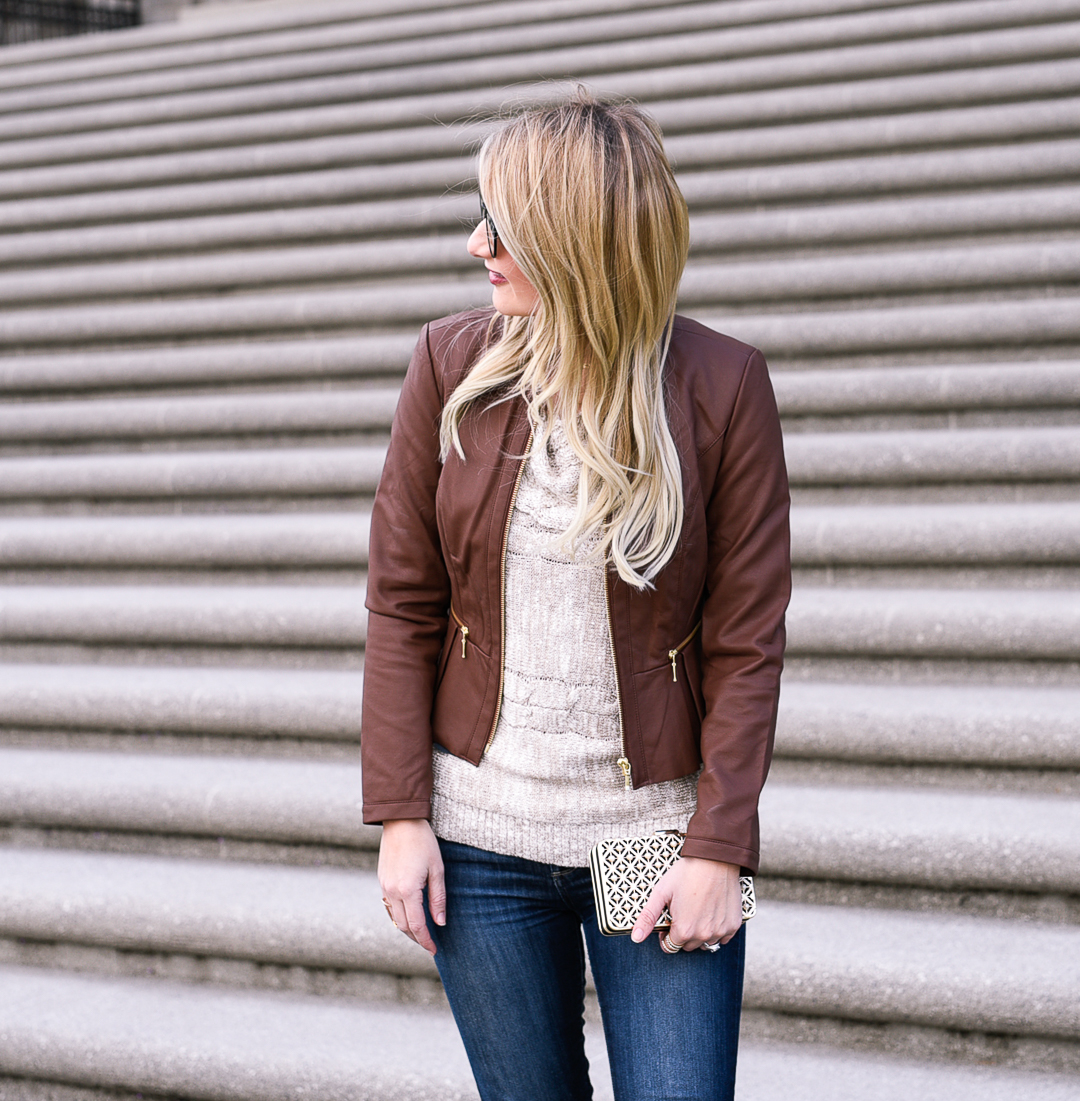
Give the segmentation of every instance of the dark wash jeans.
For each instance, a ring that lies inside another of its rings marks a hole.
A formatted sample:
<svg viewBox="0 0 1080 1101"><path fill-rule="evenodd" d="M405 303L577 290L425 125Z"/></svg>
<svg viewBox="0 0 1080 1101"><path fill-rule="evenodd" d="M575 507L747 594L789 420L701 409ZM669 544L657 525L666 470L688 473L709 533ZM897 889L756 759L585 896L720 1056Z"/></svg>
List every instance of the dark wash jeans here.
<svg viewBox="0 0 1080 1101"><path fill-rule="evenodd" d="M733 1097L743 975L745 928L715 954L698 951L668 955L661 951L656 934L637 945L628 936L606 937L598 929L588 868L568 868L489 852L440 839L446 874L447 926L428 924L438 948L435 960L484 1101L587 1101L592 1098L583 1035L585 963L583 931L596 984L617 1101L730 1101Z"/></svg>

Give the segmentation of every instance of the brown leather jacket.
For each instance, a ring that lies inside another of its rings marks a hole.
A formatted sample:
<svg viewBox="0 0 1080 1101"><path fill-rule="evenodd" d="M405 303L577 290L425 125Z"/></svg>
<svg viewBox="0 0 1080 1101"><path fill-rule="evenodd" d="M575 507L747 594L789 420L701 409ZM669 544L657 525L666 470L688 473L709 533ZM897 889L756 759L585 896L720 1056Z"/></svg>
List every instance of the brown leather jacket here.
<svg viewBox="0 0 1080 1101"><path fill-rule="evenodd" d="M785 638L784 617L790 594L789 497L778 412L761 352L678 316L667 362L667 414L683 468L685 520L676 552L648 592L635 590L609 569L607 590L624 737L624 773L635 788L692 773L705 761L683 854L726 861L754 871L758 863L757 802L770 762ZM496 725L501 700L504 542L530 432L521 398L471 409L460 429L467 460L438 461L438 426L444 400L483 350L491 309L467 312L431 323L422 332L402 390L372 517L367 602L369 613L361 741L365 822L430 816L432 742L478 765Z"/></svg>

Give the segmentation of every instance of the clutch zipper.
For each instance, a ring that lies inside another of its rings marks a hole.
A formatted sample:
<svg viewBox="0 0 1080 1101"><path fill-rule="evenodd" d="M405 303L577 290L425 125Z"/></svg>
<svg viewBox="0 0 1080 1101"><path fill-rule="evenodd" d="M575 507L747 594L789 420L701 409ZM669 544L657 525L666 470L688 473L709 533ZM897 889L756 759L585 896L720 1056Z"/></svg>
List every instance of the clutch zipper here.
<svg viewBox="0 0 1080 1101"><path fill-rule="evenodd" d="M450 606L450 612L452 616L457 623L461 633L461 644L462 646L461 655L462 660L467 657L467 643L470 632L469 627L465 625L455 611L452 604Z"/></svg>
<svg viewBox="0 0 1080 1101"><path fill-rule="evenodd" d="M604 586L605 606L607 620L609 645L615 674L620 738L622 754L617 760L617 764L622 771L626 790L632 790L632 766L627 754L625 731L618 675L618 666L614 642L611 617L610 597L609 593L607 571L605 566Z"/></svg>
<svg viewBox="0 0 1080 1101"><path fill-rule="evenodd" d="M676 659L683 650L693 639L701 628L701 622L700 619L691 633L681 642L676 647L669 650L668 655L672 669L673 681L677 681L677 670Z"/></svg>
<svg viewBox="0 0 1080 1101"><path fill-rule="evenodd" d="M510 527L518 493L527 462L531 452L534 435L534 430L531 426L524 455L520 462L516 478L513 486L502 539L500 583L501 647L499 679L496 706L491 728L483 752L486 754L492 743L500 717L504 686L506 635L506 597L505 564Z"/></svg>

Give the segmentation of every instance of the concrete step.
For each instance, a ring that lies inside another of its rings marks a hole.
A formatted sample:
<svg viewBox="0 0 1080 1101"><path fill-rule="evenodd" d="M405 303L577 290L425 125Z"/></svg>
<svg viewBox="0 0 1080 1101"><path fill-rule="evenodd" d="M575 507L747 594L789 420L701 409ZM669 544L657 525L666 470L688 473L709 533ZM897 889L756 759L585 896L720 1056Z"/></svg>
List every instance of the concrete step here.
<svg viewBox="0 0 1080 1101"><path fill-rule="evenodd" d="M141 222L58 230L45 229L0 238L0 263L14 264L73 259L99 259L126 255L186 253L237 246L289 244L317 240L341 241L351 238L380 238L390 234L417 236L438 231L461 232L464 225L477 213L476 195L447 195L437 201L389 200ZM1052 208L1064 207L1061 218L1054 218L1054 224L1068 224L1067 207L1074 189L1062 188L1063 198L1043 197Z"/></svg>
<svg viewBox="0 0 1080 1101"><path fill-rule="evenodd" d="M123 192L87 191L83 176L72 175L66 194L55 169L7 174L0 179L0 228L26 229L237 211L265 210L361 200L390 201L405 195L426 196L435 204L449 191L471 180L475 165L465 156L401 163L312 169L294 163L288 173L253 175L259 164L248 159L242 178L165 180L116 179ZM1073 182L1080 162L1080 141L1064 139L994 144L943 150L907 151L753 167L692 163L679 166L681 187L692 208L762 206L774 203L823 202L929 192ZM123 160L114 162L112 172L123 173ZM162 160L158 170L168 173L168 159Z"/></svg>
<svg viewBox="0 0 1080 1101"><path fill-rule="evenodd" d="M825 206L788 207L775 210L731 210L718 214L703 210L692 211L692 255L810 247L849 247L871 241L891 241L902 247L925 240L977 234L989 244L995 235L1049 229L1066 230L1080 222L1080 192L1067 186L1005 190L992 196L983 193L927 195L894 199L880 198L868 203L852 200ZM53 247L53 236L31 234L22 246L28 250ZM34 244L44 236L44 246ZM121 237L123 230L117 227L116 236Z"/></svg>
<svg viewBox="0 0 1080 1101"><path fill-rule="evenodd" d="M786 784L767 784L761 803L763 830L762 874L846 882L938 887L950 890L979 889L1080 895L1080 804L1062 797ZM208 836L375 849L380 831L358 824L358 764L87 752L0 748L0 822L25 826L162 835ZM14 878L31 858L28 854L16 861Z"/></svg>
<svg viewBox="0 0 1080 1101"><path fill-rule="evenodd" d="M502 103L490 92L396 98L386 105L348 87L361 77L320 78L316 85L333 105L298 106L307 97L289 81L191 97L126 101L114 108L92 107L31 113L41 128L0 115L0 167L29 171L42 166L90 165L90 187L116 158L146 158L143 169L160 179L159 157L184 155L189 172L204 177L206 163L217 163L222 175L256 144L262 166L317 167L320 154L327 165L397 158L403 160L455 155L490 126L474 119L497 111ZM846 81L847 106L865 90L867 98L854 118L817 121L814 115L836 115L840 88L815 112L815 91L807 94L803 118L776 118L776 92L730 94L731 87L683 89L680 98L650 104L664 129L674 158L681 163L701 163L723 135L727 156L714 162L731 164L937 146L959 142L1011 141L1070 134L1071 101L1066 93L1080 91L1080 68L1074 62L1052 62L1054 74L1022 65L1009 67L990 94L979 97L975 89L989 88L992 70L975 70L973 81L957 95L937 76L920 95L914 76ZM1043 46L1062 54L1062 39L1080 34L1069 24L1038 31ZM606 74L598 78L609 91L633 94L638 76L620 79ZM542 86L516 95L551 96ZM909 104L934 106L936 110L913 110ZM442 126L431 126L432 115L442 118ZM715 75L726 86L724 70ZM249 176L249 167L232 173Z"/></svg>
<svg viewBox="0 0 1080 1101"><path fill-rule="evenodd" d="M344 331L377 333L395 325L411 332L431 317L486 304L484 284L475 275L460 284L447 280L430 284L411 282L343 290L330 288L144 303L61 307L0 314L0 334L9 349L78 349L125 344L236 338L250 332L290 337L299 332L339 335ZM1055 346L1080 340L1080 310L1074 297L1027 298L1017 295L1006 301L964 302L768 313L694 311L708 325L768 349L775 359L794 354L881 350L890 352L968 349L985 353L985 348L1026 344Z"/></svg>
<svg viewBox="0 0 1080 1101"><path fill-rule="evenodd" d="M7 641L74 642L104 644L357 648L362 647L367 633L363 586L201 585L147 585L120 586L30 585L0 586L0 639Z"/></svg>
<svg viewBox="0 0 1080 1101"><path fill-rule="evenodd" d="M271 393L201 394L197 396L176 396L10 403L0 408L0 444L20 441L59 442L222 436L277 435L346 432L389 432L397 400L397 386L356 389L311 390Z"/></svg>
<svg viewBox="0 0 1080 1101"><path fill-rule="evenodd" d="M830 760L886 764L933 764L1008 768L1074 770L1080 767L1080 692L1075 688L1015 685L909 684L798 681L788 677L781 693L776 740L776 756L807 761Z"/></svg>
<svg viewBox="0 0 1080 1101"><path fill-rule="evenodd" d="M795 505L791 518L792 556L794 566L860 565L865 566L999 565L1013 564L1031 567L1054 563L1080 563L1080 501L1051 503L937 504L899 505ZM3 558L3 527L0 523L0 562Z"/></svg>
<svg viewBox="0 0 1080 1101"><path fill-rule="evenodd" d="M247 448L232 450L141 451L0 458L0 497L8 499L162 497L322 494L369 494L375 491L385 452L381 444L368 446ZM1080 456L1080 426L1044 426L932 431L809 433L789 435L785 444L789 474L794 486L894 485L946 483L1075 482ZM976 539L973 529L986 522L983 513L973 512L963 536ZM1065 527L1055 541L1072 539ZM935 511L921 514L933 526ZM1069 523L1067 510L1060 512L1062 523Z"/></svg>
<svg viewBox="0 0 1080 1101"><path fill-rule="evenodd" d="M1029 482L1075 481L1080 465L1080 428L1070 426L970 428L951 430L896 431L792 434L785 438L785 452L793 485L901 484L1002 481Z"/></svg>
<svg viewBox="0 0 1080 1101"><path fill-rule="evenodd" d="M359 756L350 764L297 760L239 759L233 757L94 752L0 748L0 819L3 823L84 830L122 831L139 834L223 837L283 842L299 845L332 845L364 850L377 850L381 830L360 823Z"/></svg>
<svg viewBox="0 0 1080 1101"><path fill-rule="evenodd" d="M369 518L368 512L304 513L299 514L151 516L0 518L0 567L131 567L169 569L257 567L262 569L339 567L362 568L367 565Z"/></svg>
<svg viewBox="0 0 1080 1101"><path fill-rule="evenodd" d="M486 4L483 27L470 22L463 8L378 20L361 18L355 10L334 25L220 40L208 43L177 42L169 46L116 52L84 61L65 59L70 76L57 63L6 69L0 76L0 112L46 111L51 107L191 93L195 91L290 81L299 83L302 78L408 68L415 64L417 42L433 63L512 55L537 51L594 46L599 42L626 46L642 39L708 34L711 57L734 59L770 52L798 54L802 52L961 32L971 34L1002 28L1036 29L1040 23L1064 21L1077 12L1069 2L1021 6L1015 3L941 4L919 13L915 5L853 4L809 4L797 11L775 4L758 7L713 2L690 5L650 4L598 5L538 4L529 10L529 51L521 51L521 11L510 4ZM543 61L552 71L560 68L558 54ZM592 71L588 59L575 63L580 72ZM663 64L669 56L662 52L650 59Z"/></svg>
<svg viewBox="0 0 1080 1101"><path fill-rule="evenodd" d="M1063 0L1050 26L1038 26L1047 15L1029 15L1013 0L987 4L906 5L889 12L798 20L756 27L712 29L706 24L686 31L663 10L600 20L570 20L552 27L538 26L536 49L521 51L519 29L472 30L462 37L433 33L428 63L416 64L418 45L427 42L423 35L398 43L375 43L307 53L300 47L285 57L249 60L92 82L90 100L120 99L118 106L96 103L70 113L67 123L24 92L8 95L8 111L39 108L46 130L127 126L166 119L215 116L431 93L585 76L618 93L652 98L782 86L970 66L973 55L959 41L977 43L981 64L1074 57L1076 4ZM545 46L545 33L562 37L567 44ZM79 103L80 82L72 83L69 102ZM490 92L472 108L494 105Z"/></svg>
<svg viewBox="0 0 1080 1101"><path fill-rule="evenodd" d="M1070 360L1057 362L1001 363L919 366L850 370L772 371L772 382L780 410L789 429L796 418L867 414L1039 408L1069 409L1080 405L1080 362Z"/></svg>
<svg viewBox="0 0 1080 1101"><path fill-rule="evenodd" d="M181 668L172 667L18 663L0 665L0 727L52 731L90 731L218 737L227 752L229 738L264 738L269 753L275 739L352 743L359 741L363 677L356 671L345 672L319 669Z"/></svg>
<svg viewBox="0 0 1080 1101"><path fill-rule="evenodd" d="M252 11L252 5L222 15L222 8L203 4L182 10L182 22L165 27L144 26L102 42L84 39L36 43L19 51L17 57L0 66L0 87L15 88L52 84L70 74L72 79L98 78L263 57L288 57L293 50L312 51L359 42L391 42L427 33L432 36L477 29L469 11L456 0L372 3L359 12L353 4L321 2L309 5L288 5L273 11ZM864 11L895 6L887 0L780 0L704 5L712 26L738 26L800 17ZM567 18L661 8L673 18L697 26L693 13L681 13L679 5L649 0L588 0L579 4L564 0L545 0L529 10L535 27ZM489 3L485 5L485 27L492 28L518 25L521 9L512 3ZM212 11L215 17L209 26L200 17ZM1052 5L1046 11L1054 18L1058 10Z"/></svg>
<svg viewBox="0 0 1080 1101"><path fill-rule="evenodd" d="M895 884L952 890L983 889L1080 895L1080 802L1072 798L854 787L787 785L773 781L762 790L762 875L861 883Z"/></svg>
<svg viewBox="0 0 1080 1101"><path fill-rule="evenodd" d="M417 339L417 331L394 334L355 334L347 338L320 335L298 340L254 338L240 342L95 351L79 349L69 353L0 356L0 390L20 393L119 389L139 391L155 387L245 384L301 380L307 383L337 379L353 379L384 375L400 380Z"/></svg>
<svg viewBox="0 0 1080 1101"><path fill-rule="evenodd" d="M1033 660L1073 662L1080 658L1080 591L900 589L795 588L788 614L788 653L793 657L813 655L1001 660L1018 663Z"/></svg>
<svg viewBox="0 0 1080 1101"><path fill-rule="evenodd" d="M1049 358L1075 358L1080 344L1080 297L1028 298L1018 294L1002 300L891 306L860 306L849 309L792 310L774 313L698 310L695 315L709 326L767 350L773 366L793 365L823 369L850 365L881 365L882 358L899 366L937 356L946 361L983 361L990 355L1013 357L1022 351Z"/></svg>
<svg viewBox="0 0 1080 1101"><path fill-rule="evenodd" d="M99 389L137 391L157 387L278 384L282 381L325 382L379 375L394 376L394 390L416 341L415 332L395 336L360 335L349 339L322 337L299 341L246 341L242 343L74 353L0 357L0 390L16 393L38 392L48 394ZM798 417L868 414L1036 408L1070 408L1080 405L1080 363L1072 359L1054 362L943 364L901 367L788 371L774 367L771 380L789 429ZM250 401L250 390L238 401Z"/></svg>
<svg viewBox="0 0 1080 1101"><path fill-rule="evenodd" d="M1075 995L1080 979L1080 928L1030 924L1019 937L1014 922L889 911L856 911L834 906L810 906L772 902L754 920L762 919L748 939L745 1005L790 1013L895 1022L1075 1040L1080 1030L1080 1008Z"/></svg>
<svg viewBox="0 0 1080 1101"><path fill-rule="evenodd" d="M871 298L878 295L922 295L962 291L968 301L984 289L1058 284L1069 289L1080 274L1080 263L1076 259L1079 243L1065 237L1062 241L932 248L912 248L886 253L844 254L812 258L789 257L759 261L729 261L720 265L699 261L688 265L680 288L680 302L688 306L715 308L717 304L768 303L797 299L804 309L816 299L837 298Z"/></svg>
<svg viewBox="0 0 1080 1101"><path fill-rule="evenodd" d="M326 447L183 451L160 453L93 454L26 458L0 458L0 498L19 499L196 498L374 494L386 449L380 446L352 447Z"/></svg>
<svg viewBox="0 0 1080 1101"><path fill-rule="evenodd" d="M275 867L109 854L0 850L6 888L0 903L0 929L5 935L34 941L119 947L129 951L183 953L291 965L434 977L434 961L387 922L375 873L359 870ZM759 911L748 948L746 1003L749 1008L850 1019L902 1022L940 1028L963 1028L1073 1041L1080 1037L1080 1013L1075 999L1080 963L1080 928L1031 923L1019 939L1011 922L892 911L864 911L773 902Z"/></svg>
<svg viewBox="0 0 1080 1101"><path fill-rule="evenodd" d="M0 1010L0 1072L18 1077L27 1097L39 1082L43 1095L51 1083L214 1101L226 1094L237 1101L282 1101L300 1094L318 1101L474 1101L476 1095L457 1033L446 1011L262 994L134 979L110 979L6 966L2 976L7 996ZM978 1066L936 1065L791 1045L766 1045L749 1041L740 1046L739 1098L743 1101L775 1101L796 1096L805 1101L905 1101L914 1095L947 1096L958 1101L1009 1101L1019 1095L1038 1101L1073 1101L1076 1077ZM587 1048L598 1101L611 1101L603 1042L597 1028L587 1029Z"/></svg>
<svg viewBox="0 0 1080 1101"><path fill-rule="evenodd" d="M395 130L364 130L354 114L341 109L334 112L335 127L295 111L279 121L274 114L234 119L230 112L246 110L239 104L217 121L122 129L0 143L0 166L8 171L0 181L0 197L11 198L32 193L55 194L282 172L308 171L346 166L456 158L491 129L491 123L473 122L440 126L423 125L420 110L410 125ZM757 165L801 159L813 161L853 155L1001 142L1019 142L1074 137L1076 96L1037 102L985 105L853 119L725 129L680 134L676 125L665 142L672 160L684 171L692 166ZM710 123L708 105L702 107L695 122L699 131ZM324 137L316 133L321 127L333 131Z"/></svg>
<svg viewBox="0 0 1080 1101"><path fill-rule="evenodd" d="M283 568L366 567L370 516L366 511L306 512L287 514L0 517L0 567L207 568ZM795 566L981 566L1009 564L1034 568L1040 565L1080 563L1080 502L1013 504L797 505L792 512L792 553Z"/></svg>
<svg viewBox="0 0 1080 1101"><path fill-rule="evenodd" d="M95 150L132 153L223 145L228 134L236 143L414 126L423 119L455 122L500 110L506 97L485 89L400 95L370 101L342 96L338 85L348 74L329 80L291 82L293 97L281 97L274 86L248 76L250 87L175 96L151 91L171 83L204 80L213 85L227 75L220 63L203 71L191 65L174 74L160 73L136 77L139 98L110 103L100 101L109 82L66 82L0 97L12 110L0 116L0 138L21 143L28 163L95 155ZM642 94L667 133L794 122L824 117L1008 102L1077 92L1078 67L1071 58L1039 57L1050 43L1053 56L1060 56L1060 42L1049 42L1046 30L1022 32L1005 59L995 55L990 66L968 64L960 71L937 71L915 63L913 73L897 73L887 64L885 76L863 75L822 85L808 84L794 97L786 88L752 87L748 90L732 83L724 70L697 65L691 86L685 86L685 67L644 73L645 87L638 73L607 73L600 79L624 94ZM40 102L79 95L83 97L56 110L13 106L29 99ZM324 51L295 59L310 67L331 61ZM515 96L545 96L545 88L524 84L515 88ZM74 142L66 155L47 136L62 133ZM667 20L679 8L657 13ZM704 4L682 12L700 11Z"/></svg>
<svg viewBox="0 0 1080 1101"><path fill-rule="evenodd" d="M233 210L269 210L284 206L369 199L390 200L406 195L437 196L471 178L475 168L471 159L461 156L401 164L380 164L258 175L237 179L190 179L164 184L147 181L140 187L124 184L121 191L89 191L77 186L58 191L48 188L41 193L41 181L26 187L22 173L9 173L0 178L0 229L123 221L126 212L131 219L151 218L181 213L202 214ZM1059 165L1070 156L1052 158L1059 171L1049 170L1052 179L1066 174Z"/></svg>
<svg viewBox="0 0 1080 1101"><path fill-rule="evenodd" d="M121 1089L200 1101L284 1101L299 1094L321 1101L475 1101L477 1096L461 1042L447 1013L415 1006L410 1008L220 989L133 979L105 979L25 968L3 968L3 978L8 994L0 1011L0 1073L15 1077L27 1097L35 1083L62 1083L105 1090Z"/></svg>
<svg viewBox="0 0 1080 1101"><path fill-rule="evenodd" d="M680 289L680 300L686 307L723 304L768 304L785 301L900 295L926 295L962 292L967 299L982 291L1054 285L1071 289L1080 281L1080 239L1063 236L1062 240L942 247L908 248L894 252L755 260L729 260L721 265L700 259L687 266ZM427 280L437 273L475 278L478 263L466 253L464 231L451 236L362 243L352 242L146 260L124 261L0 273L0 307L146 296L208 294L314 283L381 282L387 275Z"/></svg>
<svg viewBox="0 0 1080 1101"><path fill-rule="evenodd" d="M0 666L0 727L34 730L128 731L266 739L269 749L274 738L349 742L358 740L362 682L355 672L218 668L194 669L160 667L21 663ZM1028 769L1080 769L1080 732L1074 718L1080 711L1080 695L1075 688L1037 686L841 683L809 682L787 678L781 697L776 751L779 758L880 763L966 765Z"/></svg>
<svg viewBox="0 0 1080 1101"><path fill-rule="evenodd" d="M190 254L232 247L275 246L399 235L403 237L442 231L459 234L477 212L474 194L424 202L393 200L95 226L54 230L44 229L0 238L0 264L13 265L74 260L97 262L124 256ZM883 240L909 242L977 233L987 235L1069 228L1080 226L1080 188L1063 186L1018 189L997 194L942 195L760 211L734 210L719 214L694 210L692 222L692 255L813 246L826 243L841 246Z"/></svg>
<svg viewBox="0 0 1080 1101"><path fill-rule="evenodd" d="M406 326L415 332L422 317L438 316L489 304L490 289L474 271L466 281L443 280L439 282L401 281L395 285L387 279L374 286L342 290L331 288L211 297L142 303L115 303L103 310L100 304L7 312L0 315L0 337L11 348L66 344L80 349L97 344L130 341L186 341L225 336L236 338L248 333L293 335L305 332L383 329L391 325Z"/></svg>
<svg viewBox="0 0 1080 1101"><path fill-rule="evenodd" d="M1070 138L1050 141L1007 142L950 149L843 157L752 167L717 168L714 164L678 164L680 186L691 206L764 206L775 203L836 200L846 198L895 197L906 193L969 190L982 186L1012 186L1073 180L1080 155L1080 144ZM2 204L0 215L6 219L15 204ZM25 212L37 222L39 207L29 207ZM1016 164L1019 155L1026 163ZM95 203L89 210L102 208ZM42 205L55 200L42 199Z"/></svg>

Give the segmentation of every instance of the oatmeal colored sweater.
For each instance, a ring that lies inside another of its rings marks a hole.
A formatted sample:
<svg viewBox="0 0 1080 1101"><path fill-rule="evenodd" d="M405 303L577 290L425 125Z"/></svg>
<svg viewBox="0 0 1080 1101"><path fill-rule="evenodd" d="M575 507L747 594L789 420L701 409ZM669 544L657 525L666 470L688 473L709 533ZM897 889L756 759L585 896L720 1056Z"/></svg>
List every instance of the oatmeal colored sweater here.
<svg viewBox="0 0 1080 1101"><path fill-rule="evenodd" d="M623 755L617 688L606 603L604 564L581 560L589 545L576 557L551 545L570 524L575 511L581 465L558 420L545 446L540 430L524 471L510 523L505 564L506 603L503 701L494 737L478 767L435 747L433 755L434 785L431 822L438 837L491 851L569 867L586 866L590 847L602 839L646 834L658 829L685 829L696 806L696 775L627 790L617 759Z"/></svg>

